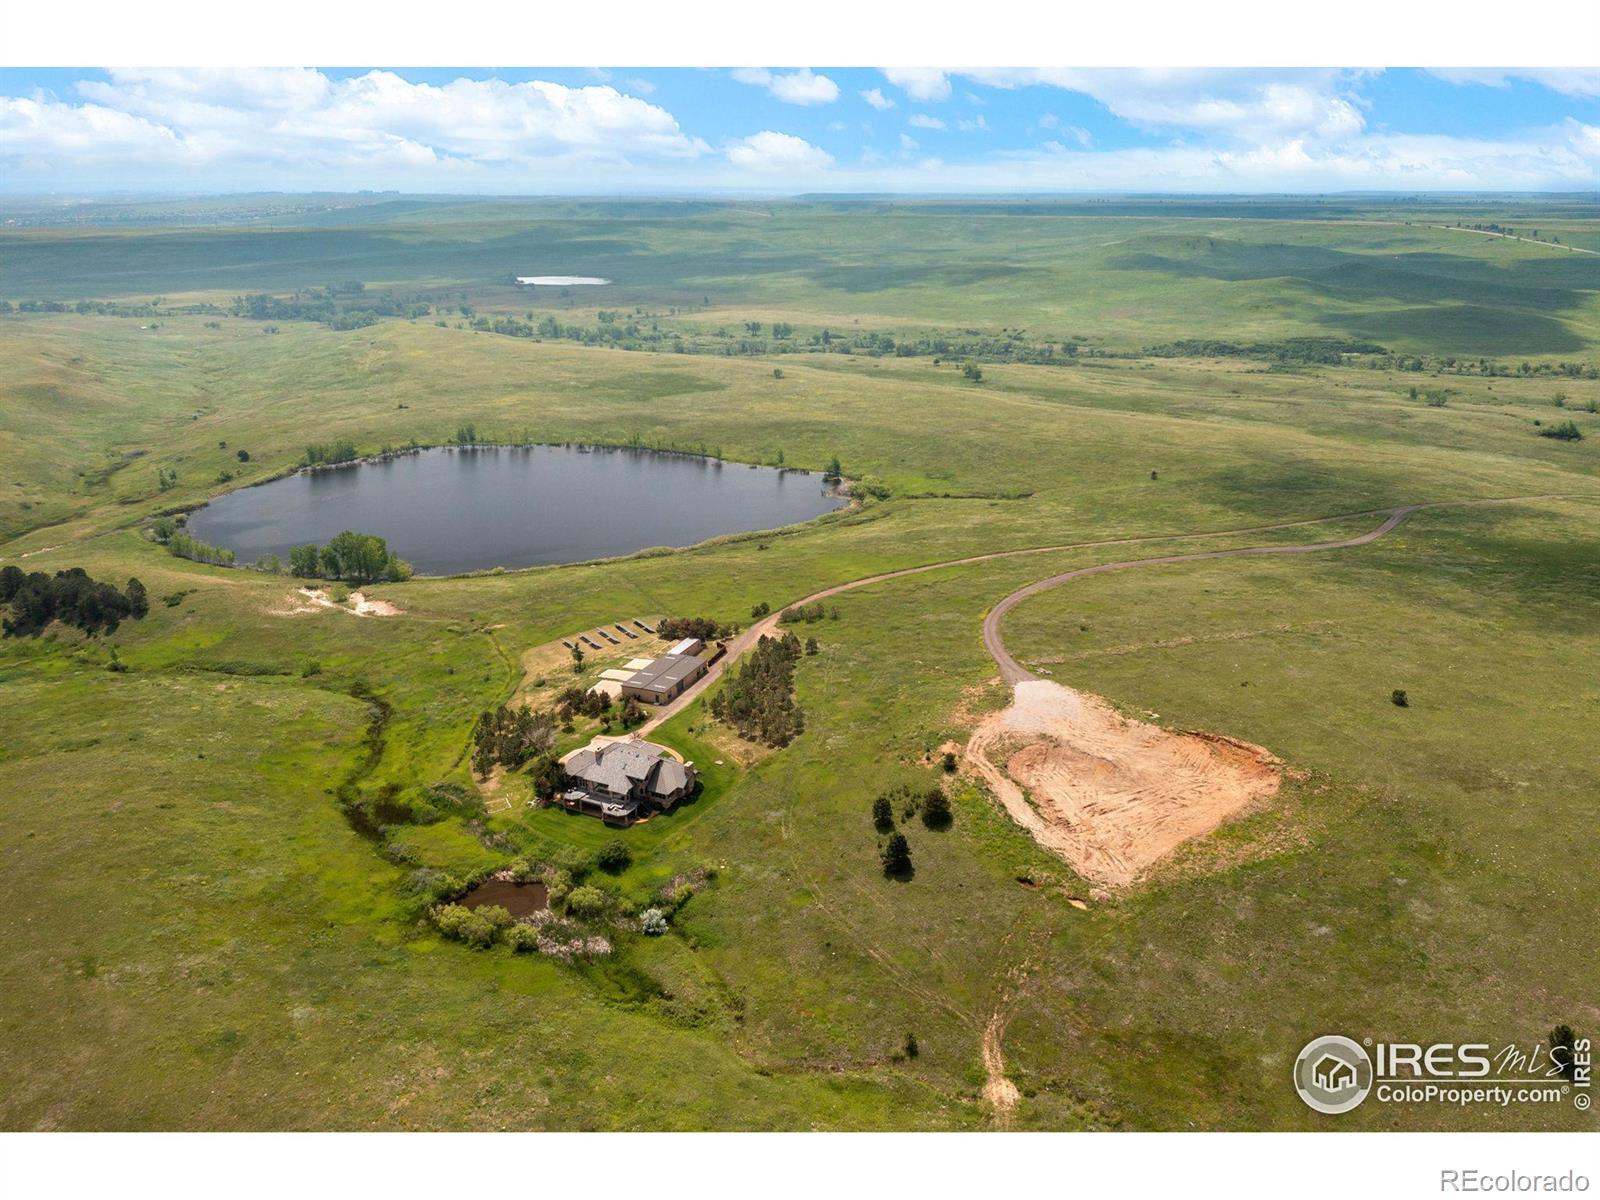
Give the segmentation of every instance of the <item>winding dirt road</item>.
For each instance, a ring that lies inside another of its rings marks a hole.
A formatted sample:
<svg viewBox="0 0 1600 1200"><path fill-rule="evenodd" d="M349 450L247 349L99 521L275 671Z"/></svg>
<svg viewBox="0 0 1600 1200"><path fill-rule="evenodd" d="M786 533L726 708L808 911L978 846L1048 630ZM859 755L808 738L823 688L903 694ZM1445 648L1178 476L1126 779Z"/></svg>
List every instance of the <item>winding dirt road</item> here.
<svg viewBox="0 0 1600 1200"><path fill-rule="evenodd" d="M1368 544L1389 533L1423 505L1409 505L1388 510L1387 519L1375 529L1355 537L1320 543L1275 545L1134 559L1095 565L1066 572L1032 583L1006 596L991 609L984 620L983 635L986 650L995 661L1005 682L1014 684L1039 678L1021 665L1005 647L1001 634L1001 625L1006 615L1021 601L1079 578L1126 569L1234 557L1313 553Z"/></svg>
<svg viewBox="0 0 1600 1200"><path fill-rule="evenodd" d="M1102 572L1204 559L1254 555L1308 553L1364 545L1382 537L1419 509L1553 499L1547 495L1423 503L1337 514L1330 516L1208 532L1150 535L998 551L879 573L825 588L792 602L788 607L806 606L862 587L932 571L1003 559L1099 547L1227 537L1304 527L1381 514L1387 518L1376 529L1353 538L1317 544L1269 546L1129 560L1078 569L1036 582L1005 597L986 616L983 628L984 643L1008 683L1034 679L1006 649L1000 635L1000 622L1022 599L1077 578ZM780 610L763 618L728 641L726 654L698 681L636 730L636 736L646 735L687 708L721 677L727 668L764 636L775 634L782 614Z"/></svg>

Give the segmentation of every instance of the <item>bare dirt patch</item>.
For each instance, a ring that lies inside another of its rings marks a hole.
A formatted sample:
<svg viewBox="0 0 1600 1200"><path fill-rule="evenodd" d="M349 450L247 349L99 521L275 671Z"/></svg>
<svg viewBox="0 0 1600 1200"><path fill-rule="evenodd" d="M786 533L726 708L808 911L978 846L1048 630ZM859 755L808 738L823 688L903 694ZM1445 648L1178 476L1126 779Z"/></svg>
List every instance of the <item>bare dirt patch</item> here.
<svg viewBox="0 0 1600 1200"><path fill-rule="evenodd" d="M1175 849L1279 790L1279 761L1261 747L1216 735L1173 731L1122 717L1102 700L1050 681L1030 680L1016 684L1012 705L983 719L966 748L966 763L986 780L1011 817L1082 876L1112 886L1128 886Z"/></svg>
<svg viewBox="0 0 1600 1200"><path fill-rule="evenodd" d="M350 595L350 610L360 616L387 617L403 615L403 610L390 602L365 596L362 591L353 591Z"/></svg>
<svg viewBox="0 0 1600 1200"><path fill-rule="evenodd" d="M360 591L350 592L348 603L341 603L333 599L321 588L302 587L289 597L285 606L263 610L269 615L288 616L317 612L325 609L341 611L360 617L390 617L403 615L404 611L391 602L367 597Z"/></svg>

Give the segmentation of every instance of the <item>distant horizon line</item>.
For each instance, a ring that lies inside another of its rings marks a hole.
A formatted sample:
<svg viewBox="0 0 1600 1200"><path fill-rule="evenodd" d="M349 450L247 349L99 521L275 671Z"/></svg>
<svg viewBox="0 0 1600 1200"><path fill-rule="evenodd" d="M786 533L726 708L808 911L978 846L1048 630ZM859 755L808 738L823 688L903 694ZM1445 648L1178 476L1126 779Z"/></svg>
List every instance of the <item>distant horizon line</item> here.
<svg viewBox="0 0 1600 1200"><path fill-rule="evenodd" d="M1590 199L1600 203L1600 188L1560 190L1456 189L1355 189L1343 191L1173 191L1036 189L951 191L771 191L736 189L693 189L628 192L414 191L383 189L174 190L121 188L104 190L0 191L0 203L25 201L54 202L125 200L180 200L272 198L362 198L437 201L464 200L616 201L671 200L789 200L793 201L850 200L987 200L1108 199L1125 200L1406 199L1431 200L1456 197Z"/></svg>

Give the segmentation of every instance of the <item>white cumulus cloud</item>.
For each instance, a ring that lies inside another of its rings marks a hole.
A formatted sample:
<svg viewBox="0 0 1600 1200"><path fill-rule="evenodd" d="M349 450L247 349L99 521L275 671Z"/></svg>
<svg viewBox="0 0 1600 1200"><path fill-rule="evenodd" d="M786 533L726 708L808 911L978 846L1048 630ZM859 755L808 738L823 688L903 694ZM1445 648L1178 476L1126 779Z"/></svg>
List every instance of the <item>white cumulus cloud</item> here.
<svg viewBox="0 0 1600 1200"><path fill-rule="evenodd" d="M786 103L804 106L813 106L831 103L838 99L840 91L836 83L827 76L813 73L808 67L792 72L773 72L764 68L740 68L732 72L733 78L742 83L763 87L775 98Z"/></svg>
<svg viewBox="0 0 1600 1200"><path fill-rule="evenodd" d="M253 70L112 70L109 79L79 82L80 104L50 97L0 98L0 164L51 159L58 168L97 167L108 162L138 160L148 169L204 168L256 178L277 171L289 178L331 170L345 182L364 170L401 167L417 171L442 166L468 173L490 166L691 160L711 152L704 141L686 134L667 110L609 86L570 87L538 80L521 83L460 78L441 85L411 82L387 70L339 80L307 68Z"/></svg>
<svg viewBox="0 0 1600 1200"><path fill-rule="evenodd" d="M876 87L859 92L861 98L872 107L881 112L895 107L895 101L885 96L880 88Z"/></svg>
<svg viewBox="0 0 1600 1200"><path fill-rule="evenodd" d="M726 150L727 161L738 167L771 172L785 171L803 173L826 169L834 162L831 155L799 137L781 132L765 130L729 144Z"/></svg>
<svg viewBox="0 0 1600 1200"><path fill-rule="evenodd" d="M908 125L915 128L938 130L946 130L946 124L943 120L933 116L921 113L915 113L908 118Z"/></svg>
<svg viewBox="0 0 1600 1200"><path fill-rule="evenodd" d="M943 69L929 68L883 68L882 72L891 84L902 89L914 100L922 102L935 102L947 99L951 93L951 85L947 74Z"/></svg>

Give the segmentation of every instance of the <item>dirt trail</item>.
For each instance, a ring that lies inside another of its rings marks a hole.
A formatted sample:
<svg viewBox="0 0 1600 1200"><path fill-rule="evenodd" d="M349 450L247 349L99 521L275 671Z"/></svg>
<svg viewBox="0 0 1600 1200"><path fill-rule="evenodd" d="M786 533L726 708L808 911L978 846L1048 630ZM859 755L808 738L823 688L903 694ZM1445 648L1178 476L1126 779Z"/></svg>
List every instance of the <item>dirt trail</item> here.
<svg viewBox="0 0 1600 1200"><path fill-rule="evenodd" d="M991 1015L984 1029L981 1042L982 1059L987 1076L983 1089L983 1098L995 1109L997 1122L1004 1125L1009 1123L1010 1114L1020 1099L1019 1089L1006 1077L1002 1046L1004 1022L1000 1009Z"/></svg>
<svg viewBox="0 0 1600 1200"><path fill-rule="evenodd" d="M1275 545L1134 559L1096 565L1062 573L1028 585L1005 597L991 609L983 624L985 648L996 662L1005 681L1014 684L1038 678L1019 664L1005 647L999 630L1004 617L1021 601L1079 578L1126 569L1232 557L1314 553L1369 544L1387 534L1424 505L1416 504L1390 509L1386 520L1374 530L1349 538L1320 543Z"/></svg>

